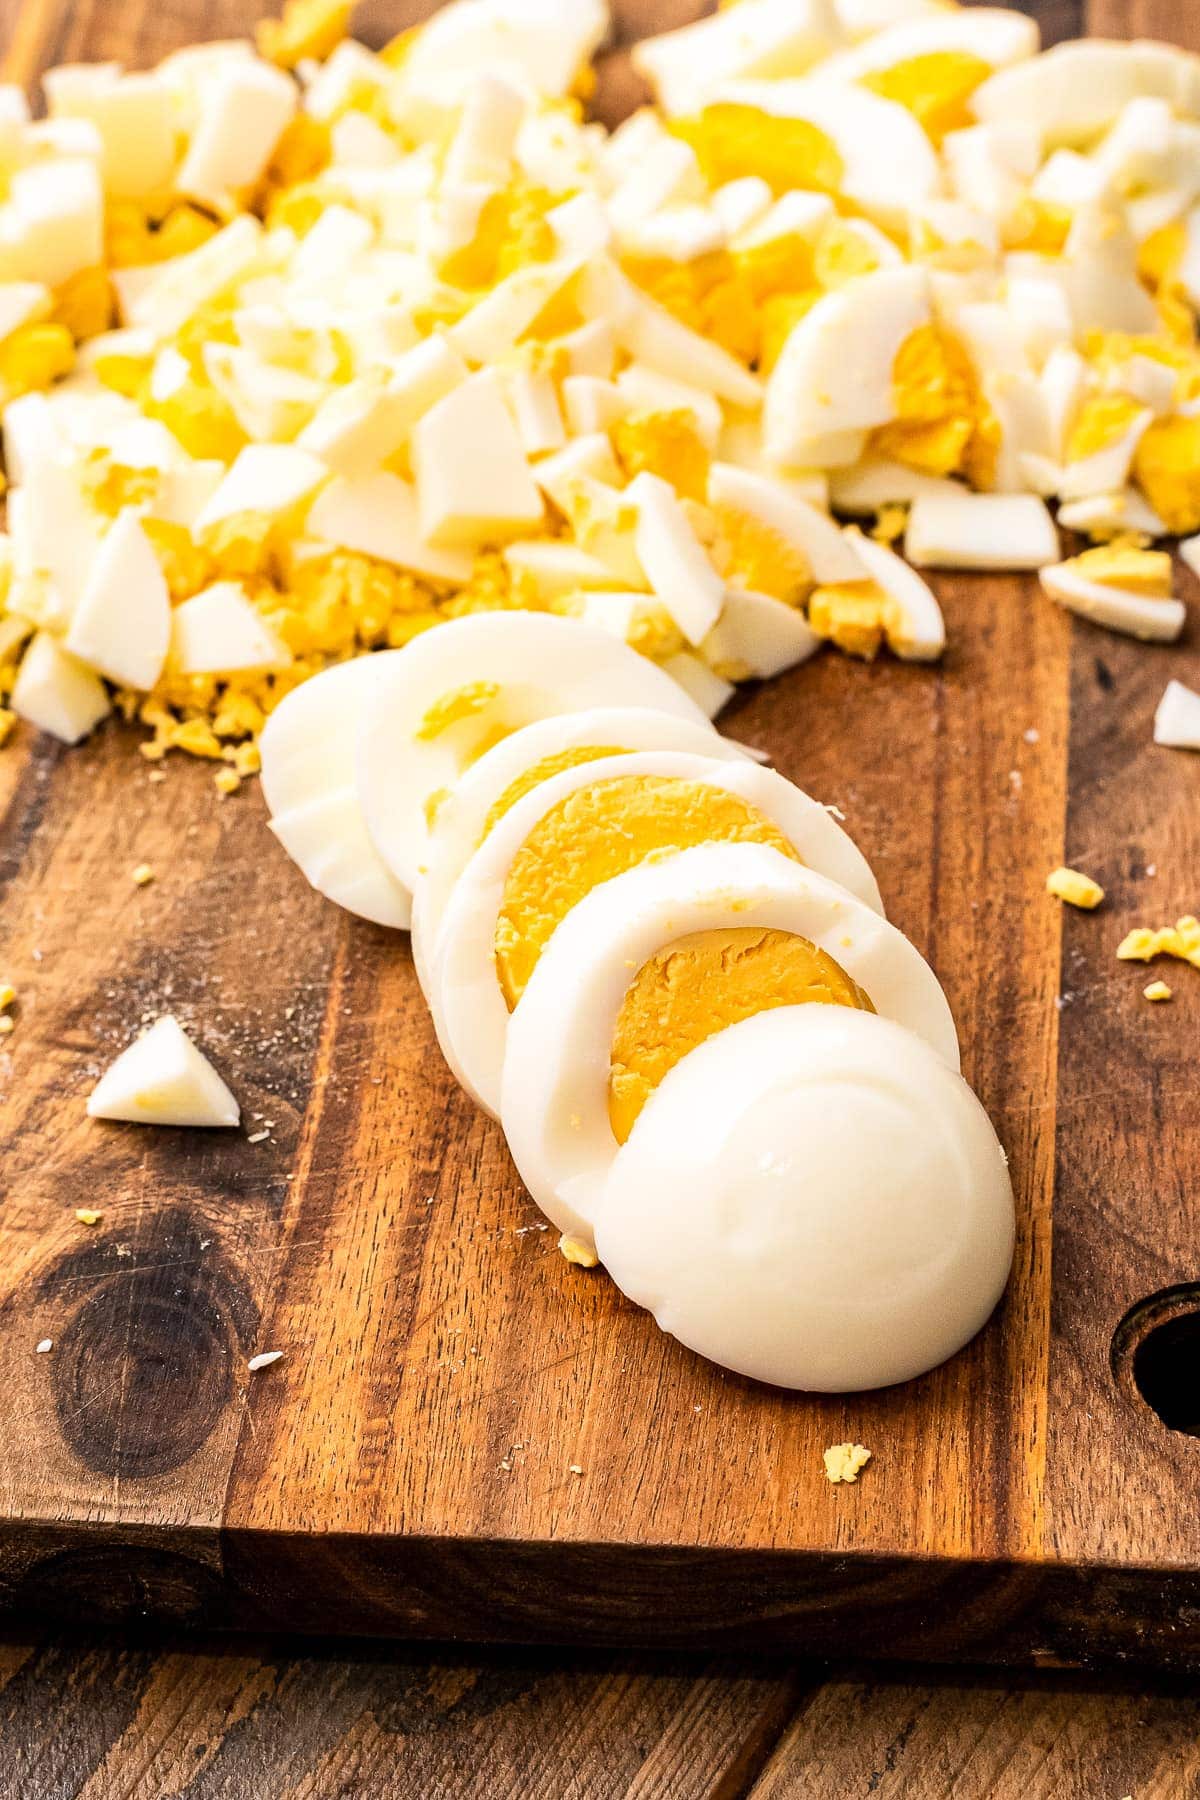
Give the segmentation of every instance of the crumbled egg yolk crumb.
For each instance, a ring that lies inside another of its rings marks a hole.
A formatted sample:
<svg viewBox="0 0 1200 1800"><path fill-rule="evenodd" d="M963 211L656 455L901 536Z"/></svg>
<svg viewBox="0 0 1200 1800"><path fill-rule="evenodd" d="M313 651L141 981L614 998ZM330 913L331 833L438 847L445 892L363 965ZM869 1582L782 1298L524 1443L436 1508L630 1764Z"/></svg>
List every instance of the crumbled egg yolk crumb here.
<svg viewBox="0 0 1200 1800"><path fill-rule="evenodd" d="M16 988L9 982L0 982L0 1011L5 1011L13 1005L17 997Z"/></svg>
<svg viewBox="0 0 1200 1800"><path fill-rule="evenodd" d="M640 967L623 1000L611 1045L608 1112L616 1141L624 1144L650 1095L683 1056L723 1028L771 1008L808 1003L844 1005L857 1010L875 1011L870 998L831 956L804 937L774 928L740 927L690 933L659 951Z"/></svg>
<svg viewBox="0 0 1200 1800"><path fill-rule="evenodd" d="M558 1245L559 1251L568 1263L589 1270L598 1266L599 1258L594 1247L578 1236L564 1233L560 1237Z"/></svg>
<svg viewBox="0 0 1200 1800"><path fill-rule="evenodd" d="M1046 880L1046 892L1073 906L1087 910L1092 910L1099 906L1105 897L1105 890L1094 879L1082 872L1062 866L1050 872Z"/></svg>
<svg viewBox="0 0 1200 1800"><path fill-rule="evenodd" d="M769 818L737 794L710 783L642 774L605 780L579 787L547 812L519 849L509 869L495 931L495 959L498 979L509 1009L515 1007L551 934L573 906L594 888L650 858L710 842L765 843L796 861L796 851Z"/></svg>
<svg viewBox="0 0 1200 1800"><path fill-rule="evenodd" d="M1179 919L1175 925L1156 929L1143 927L1130 930L1119 946L1116 953L1118 960L1133 960L1147 962L1159 955L1167 955L1200 968L1200 920L1189 914Z"/></svg>
<svg viewBox="0 0 1200 1800"><path fill-rule="evenodd" d="M1143 991L1144 997L1151 1002L1161 1002L1170 1000L1172 996L1172 990L1165 981L1157 980L1147 985Z"/></svg>
<svg viewBox="0 0 1200 1800"><path fill-rule="evenodd" d="M859 1444L847 1442L829 1447L822 1453L826 1476L831 1483L856 1483L860 1472L872 1458L872 1451Z"/></svg>
<svg viewBox="0 0 1200 1800"><path fill-rule="evenodd" d="M890 597L871 579L837 584L825 584L814 589L809 598L807 616L810 627L819 636L831 641L848 654L869 660L875 656L884 638Z"/></svg>
<svg viewBox="0 0 1200 1800"><path fill-rule="evenodd" d="M135 885L142 887L147 886L155 880L155 871L149 863L141 863L134 868L131 874L131 878Z"/></svg>
<svg viewBox="0 0 1200 1800"><path fill-rule="evenodd" d="M75 1210L75 1219L80 1223L89 1227L94 1227L99 1223L103 1215L99 1210L87 1208L80 1208Z"/></svg>

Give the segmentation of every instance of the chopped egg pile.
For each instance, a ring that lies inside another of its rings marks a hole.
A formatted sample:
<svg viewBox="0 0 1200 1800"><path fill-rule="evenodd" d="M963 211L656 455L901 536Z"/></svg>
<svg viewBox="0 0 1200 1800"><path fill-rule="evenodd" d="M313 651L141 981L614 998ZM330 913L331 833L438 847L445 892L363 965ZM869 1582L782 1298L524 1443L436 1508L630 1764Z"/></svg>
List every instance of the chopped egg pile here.
<svg viewBox="0 0 1200 1800"><path fill-rule="evenodd" d="M984 1323L1005 1284L1013 1247L1012 1197L1005 1159L987 1118L959 1074L957 1033L941 985L916 949L887 921L871 867L830 811L728 739L663 668L585 618L512 610L452 620L400 651L362 656L326 670L283 698L261 733L262 779L275 833L315 888L381 924L411 925L414 963L449 1067L475 1101L500 1120L529 1193L560 1232L564 1257L583 1269L602 1262L619 1286L689 1347L740 1372L789 1387L841 1390L902 1380L948 1357Z"/></svg>
<svg viewBox="0 0 1200 1800"><path fill-rule="evenodd" d="M257 771L262 727L281 699L323 668L478 612L526 611L581 620L651 659L711 714L739 681L775 674L829 643L855 657L937 658L946 642L940 609L916 567L1037 568L1052 599L1104 625L1155 639L1177 636L1184 614L1152 538L1200 530L1200 59L1163 45L1082 42L1039 53L1036 26L1018 13L906 1L868 10L832 0L747 0L635 49L654 100L611 133L584 117L590 59L609 29L604 0L456 0L376 53L348 37L348 0L292 0L256 39L188 47L144 74L109 65L58 67L44 77L46 117L35 121L18 89L0 89L0 368L9 523L0 558L0 737L20 718L73 744L114 710L147 728L146 757L177 750L215 760L222 795ZM1098 547L1064 563L1048 502Z"/></svg>

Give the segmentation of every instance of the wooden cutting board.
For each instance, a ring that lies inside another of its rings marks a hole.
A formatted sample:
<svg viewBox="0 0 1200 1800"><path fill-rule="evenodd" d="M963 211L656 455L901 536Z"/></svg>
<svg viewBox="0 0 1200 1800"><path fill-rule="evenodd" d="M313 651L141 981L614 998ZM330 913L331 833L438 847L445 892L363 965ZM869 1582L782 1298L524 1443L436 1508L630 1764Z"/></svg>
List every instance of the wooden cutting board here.
<svg viewBox="0 0 1200 1800"><path fill-rule="evenodd" d="M1011 1153L1021 1226L1014 1276L1001 1311L968 1351L918 1383L858 1399L788 1396L719 1372L663 1337L602 1275L568 1268L513 1174L500 1133L462 1097L440 1062L403 939L353 920L313 895L270 838L257 790L220 802L208 767L178 761L153 785L128 732L111 725L75 752L25 734L0 757L0 971L20 990L16 1029L0 1051L0 1597L8 1609L333 1631L680 1645L723 1644L1032 1661L1200 1657L1200 1437L1167 1428L1137 1387L1194 1433L1200 1420L1200 974L1172 964L1173 1003L1144 1002L1145 971L1113 960L1127 927L1169 921L1200 903L1200 761L1152 746L1151 714L1169 674L1200 685L1200 650L1145 648L1071 622L1022 578L941 581L952 647L936 670L826 657L733 703L726 724L821 798L838 803L876 867L892 916L931 959L950 992L973 1080ZM96 1074L141 1023L169 1007L190 1025L240 1093L247 1125L237 1135L91 1124L83 1100ZM25 1L7 27L10 77L31 80L45 63L114 56L145 64L180 42L245 28L247 0ZM1182 0L1095 0L1086 20L1048 5L1047 29L1152 33L1200 44L1200 23ZM1042 892L1046 872L1063 860L1095 872L1110 894L1098 915L1066 911ZM826 1483L821 1450L852 1437L875 1453L856 1488ZM636 85L619 50L606 61L599 98L609 116L630 104ZM626 37L701 9L676 1L622 9ZM364 35L378 42L412 15L382 4L367 12ZM246 1359L271 1348L284 1359L252 1378ZM75 1221L82 1204L103 1212L92 1230Z"/></svg>

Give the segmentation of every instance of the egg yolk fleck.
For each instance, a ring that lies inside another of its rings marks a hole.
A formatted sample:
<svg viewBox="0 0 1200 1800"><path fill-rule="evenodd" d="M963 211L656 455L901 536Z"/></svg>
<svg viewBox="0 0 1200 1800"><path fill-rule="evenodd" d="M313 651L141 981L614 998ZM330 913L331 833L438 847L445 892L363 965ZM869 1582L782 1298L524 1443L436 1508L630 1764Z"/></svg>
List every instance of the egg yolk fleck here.
<svg viewBox="0 0 1200 1800"><path fill-rule="evenodd" d="M416 734L418 741L432 741L454 726L481 713L496 700L500 692L499 683L479 680L441 695L424 715Z"/></svg>
<svg viewBox="0 0 1200 1800"><path fill-rule="evenodd" d="M1176 415L1154 420L1141 438L1134 456L1134 476L1144 495L1172 534L1188 535L1200 531L1200 418Z"/></svg>
<svg viewBox="0 0 1200 1800"><path fill-rule="evenodd" d="M527 793L558 774L591 761L628 753L618 746L584 746L571 747L546 755L528 767L507 786L488 812L480 841L489 834L496 823Z"/></svg>
<svg viewBox="0 0 1200 1800"><path fill-rule="evenodd" d="M515 1007L549 938L567 913L594 888L653 857L711 842L763 843L798 861L794 848L765 814L734 792L703 781L647 775L608 779L574 790L546 814L520 848L509 870L495 932L495 957L498 979L510 1011Z"/></svg>
<svg viewBox="0 0 1200 1800"><path fill-rule="evenodd" d="M969 102L976 89L993 73L991 64L966 51L944 50L915 55L883 70L872 72L862 78L862 85L909 110L936 144L949 132L970 126L974 121Z"/></svg>
<svg viewBox="0 0 1200 1800"><path fill-rule="evenodd" d="M743 927L696 932L674 941L644 963L626 993L615 1027L611 1051L608 1110L614 1137L625 1143L647 1099L675 1064L714 1033L765 1010L812 1002L875 1011L869 997L831 956L803 937L775 928Z"/></svg>
<svg viewBox="0 0 1200 1800"><path fill-rule="evenodd" d="M776 195L798 188L833 192L840 186L844 171L843 157L830 137L807 119L778 116L753 106L731 102L719 102L705 107L697 117L672 121L671 129L692 146L707 182L714 187L741 177L756 176L766 181Z"/></svg>

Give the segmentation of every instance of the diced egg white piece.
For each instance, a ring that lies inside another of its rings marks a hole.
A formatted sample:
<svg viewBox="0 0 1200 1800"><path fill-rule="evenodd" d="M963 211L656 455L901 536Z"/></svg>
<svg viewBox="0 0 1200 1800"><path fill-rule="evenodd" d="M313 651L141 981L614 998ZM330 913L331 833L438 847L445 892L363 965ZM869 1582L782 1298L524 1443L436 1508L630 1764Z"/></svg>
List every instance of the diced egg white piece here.
<svg viewBox="0 0 1200 1800"><path fill-rule="evenodd" d="M168 664L178 675L225 674L282 668L292 661L291 652L251 603L239 581L225 580L216 582L176 607L172 614Z"/></svg>
<svg viewBox="0 0 1200 1800"><path fill-rule="evenodd" d="M575 194L546 213L546 220L565 256L585 259L606 252L612 240L612 228L603 205L595 195L586 191Z"/></svg>
<svg viewBox="0 0 1200 1800"><path fill-rule="evenodd" d="M735 247L740 250L756 248L790 238L796 238L810 248L814 247L822 232L837 214L834 203L830 195L806 190L797 189L786 192L763 213L749 224L737 239Z"/></svg>
<svg viewBox="0 0 1200 1800"><path fill-rule="evenodd" d="M18 520L9 520L20 551L27 558L29 568L49 574L69 615L74 610L86 586L100 543L100 521L83 490L79 466L62 456L35 461L21 490L23 498Z"/></svg>
<svg viewBox="0 0 1200 1800"><path fill-rule="evenodd" d="M730 238L735 238L768 214L774 202L773 191L766 181L756 176L748 176L726 182L711 192L711 203Z"/></svg>
<svg viewBox="0 0 1200 1800"><path fill-rule="evenodd" d="M90 1117L126 1122L205 1128L226 1128L238 1125L241 1113L236 1098L173 1015L164 1015L115 1060L90 1094L86 1108Z"/></svg>
<svg viewBox="0 0 1200 1800"><path fill-rule="evenodd" d="M528 457L560 449L566 441L566 430L554 379L546 370L517 369L501 370L501 381L506 402L513 418L522 450Z"/></svg>
<svg viewBox="0 0 1200 1800"><path fill-rule="evenodd" d="M727 590L720 616L701 644L702 655L714 671L736 680L770 678L806 660L820 648L822 640L812 631L800 611L767 594L732 588Z"/></svg>
<svg viewBox="0 0 1200 1800"><path fill-rule="evenodd" d="M1060 461L1064 459L1068 440L1087 391L1089 376L1088 366L1081 355L1072 347L1063 345L1053 350L1047 359L1040 376L1046 412L1052 455Z"/></svg>
<svg viewBox="0 0 1200 1800"><path fill-rule="evenodd" d="M1180 636L1186 619L1184 603L1171 597L1151 597L1089 579L1068 563L1041 567L1038 575L1044 591L1060 605L1099 626L1146 641L1172 642Z"/></svg>
<svg viewBox="0 0 1200 1800"><path fill-rule="evenodd" d="M23 325L43 316L51 310L52 298L50 290L42 283L35 281L0 282L0 342Z"/></svg>
<svg viewBox="0 0 1200 1800"><path fill-rule="evenodd" d="M105 191L116 198L134 198L170 188L176 157L176 131L171 92L166 83L153 74L119 74L112 65L93 67L75 65L47 71L42 78L51 117L84 119L97 129L102 147L101 172Z"/></svg>
<svg viewBox="0 0 1200 1800"><path fill-rule="evenodd" d="M566 541L555 539L533 539L513 542L505 546L501 553L514 578L527 581L540 599L547 600L581 590L610 588L613 580L612 571L604 562Z"/></svg>
<svg viewBox="0 0 1200 1800"><path fill-rule="evenodd" d="M291 692L272 713L260 737L262 790L272 817L271 829L312 885L333 902L376 923L406 930L412 910L408 892L391 877L369 837L354 784L354 745L363 710L382 673L383 664L374 656L362 656L326 669Z"/></svg>
<svg viewBox="0 0 1200 1800"><path fill-rule="evenodd" d="M1200 577L1200 534L1181 540L1178 546L1180 557L1188 568L1196 575Z"/></svg>
<svg viewBox="0 0 1200 1800"><path fill-rule="evenodd" d="M1129 476L1137 446L1152 420L1154 414L1147 408L1135 416L1129 425L1107 446L1084 457L1067 462L1063 468L1058 493L1063 500L1071 500L1112 493L1124 487Z"/></svg>
<svg viewBox="0 0 1200 1800"><path fill-rule="evenodd" d="M293 282L303 287L325 285L332 270L340 275L353 266L374 241L375 231L371 221L349 207L334 204L326 206L310 229L305 233L291 259L290 272Z"/></svg>
<svg viewBox="0 0 1200 1800"><path fill-rule="evenodd" d="M62 446L62 439L52 410L44 394L34 391L8 402L3 409L2 418L5 469L10 488L28 482L36 465L54 457Z"/></svg>
<svg viewBox="0 0 1200 1800"><path fill-rule="evenodd" d="M1013 1196L1004 1153L977 1097L919 1039L879 1016L838 1006L806 1005L762 1011L713 1036L671 1068L612 1161L594 1210L596 1251L617 1286L685 1346L746 1377L808 1392L854 1393L906 1381L946 1361L984 1325L1004 1290L1015 1246Z"/></svg>
<svg viewBox="0 0 1200 1800"><path fill-rule="evenodd" d="M304 99L305 111L319 121L332 123L337 116L354 105L356 97L367 101L377 100L386 105L395 88L393 71L365 46L350 38L342 40L306 84Z"/></svg>
<svg viewBox="0 0 1200 1800"><path fill-rule="evenodd" d="M755 926L788 931L823 949L869 994L877 1014L917 1033L950 1071L958 1068L957 1038L948 1004L934 974L906 938L847 888L761 844L715 843L687 849L659 861L646 862L593 889L566 916L543 951L509 1022L500 1111L511 1154L535 1201L563 1229L588 1234L596 1223L605 1177L618 1150L608 1112L610 1046L631 973L662 948L693 932Z"/></svg>
<svg viewBox="0 0 1200 1800"><path fill-rule="evenodd" d="M334 167L378 168L395 166L400 154L396 141L373 119L362 111L350 110L336 120L330 130L331 161Z"/></svg>
<svg viewBox="0 0 1200 1800"><path fill-rule="evenodd" d="M1200 694L1174 678L1168 684L1156 710L1154 724L1154 742L1160 745L1200 750Z"/></svg>
<svg viewBox="0 0 1200 1800"><path fill-rule="evenodd" d="M805 447L826 434L868 430L888 422L895 414L893 367L902 344L930 315L928 278L923 268L909 267L876 271L828 293L818 300L791 331L767 384L764 416L766 453L779 463L805 466Z"/></svg>
<svg viewBox="0 0 1200 1800"><path fill-rule="evenodd" d="M610 754L658 751L685 752L710 759L744 760L748 752L720 735L710 724L644 708L611 705L547 717L511 733L469 765L438 810L428 848L428 863L413 899L413 952L423 983L436 944L443 911L460 874L503 811L496 813L518 780L544 766L557 773L557 759L576 750L605 750Z"/></svg>
<svg viewBox="0 0 1200 1800"><path fill-rule="evenodd" d="M195 311L244 274L259 252L263 227L249 214L240 214L225 227L195 250L148 271L148 279L124 309L127 324L148 329L160 338L172 337Z"/></svg>
<svg viewBox="0 0 1200 1800"><path fill-rule="evenodd" d="M1200 206L1191 210L1184 221L1184 239L1183 250L1177 272L1177 279L1190 305L1196 310L1200 310Z"/></svg>
<svg viewBox="0 0 1200 1800"><path fill-rule="evenodd" d="M10 179L8 204L0 209L0 279L36 281L55 288L82 270L96 266L103 261L103 193L96 163L82 157L61 157L38 162L17 170Z"/></svg>
<svg viewBox="0 0 1200 1800"><path fill-rule="evenodd" d="M297 106L297 88L285 73L259 60L251 60L229 67L220 79L209 83L201 97L200 115L176 179L179 191L203 200L219 202L258 180Z"/></svg>
<svg viewBox="0 0 1200 1800"><path fill-rule="evenodd" d="M579 70L600 43L608 27L607 10L600 0L574 0L569 8L555 0L456 0L433 14L415 39L400 71L406 94L460 96L464 86L486 71L536 96L559 97L566 95Z"/></svg>
<svg viewBox="0 0 1200 1800"><path fill-rule="evenodd" d="M961 484L945 478L931 476L885 458L867 458L854 467L836 471L831 475L829 486L830 501L835 511L853 516L869 516L892 504L911 504L918 496L926 494L955 496L963 491Z"/></svg>
<svg viewBox="0 0 1200 1800"><path fill-rule="evenodd" d="M561 382L562 406L568 430L573 437L607 432L632 409L616 383L588 376L568 376Z"/></svg>
<svg viewBox="0 0 1200 1800"><path fill-rule="evenodd" d="M989 7L974 7L962 10L949 8L888 24L853 47L831 56L820 66L820 78L852 82L891 69L920 57L959 54L972 56L998 69L1037 54L1039 47L1039 30L1035 21L1011 10Z"/></svg>
<svg viewBox="0 0 1200 1800"><path fill-rule="evenodd" d="M602 319L593 319L555 340L555 350L563 358L563 366L572 375L587 375L603 379L611 378L616 359L617 349L615 336L610 325Z"/></svg>
<svg viewBox="0 0 1200 1800"><path fill-rule="evenodd" d="M940 190L941 178L936 152L922 127L905 107L859 86L825 83L818 76L803 80L729 82L720 89L719 99L755 108L769 114L807 120L833 142L843 163L839 192L875 222L886 227L902 227L912 206Z"/></svg>
<svg viewBox="0 0 1200 1800"><path fill-rule="evenodd" d="M325 394L324 384L291 369L278 366L236 346L211 341L203 344L202 359L206 375L233 413L247 437L262 443L292 439L309 419Z"/></svg>
<svg viewBox="0 0 1200 1800"><path fill-rule="evenodd" d="M943 162L951 190L960 200L995 220L1002 230L1024 199L1026 187L1038 169L1041 158L1041 134L1018 113L993 122L949 133L942 143Z"/></svg>
<svg viewBox="0 0 1200 1800"><path fill-rule="evenodd" d="M912 661L935 661L943 654L946 640L945 624L940 607L931 589L912 567L887 546L863 534L855 528L848 528L847 534L868 575L894 604L885 623L885 634L889 648L901 659Z"/></svg>
<svg viewBox="0 0 1200 1800"><path fill-rule="evenodd" d="M397 880L413 888L424 864L430 828L425 809L430 796L453 785L460 772L500 730L512 730L554 714L613 704L648 707L698 721L704 717L662 670L615 637L568 618L522 611L471 615L444 623L414 639L403 651L386 654L380 686L366 708L356 750L359 798L376 846ZM460 694L468 698L465 716L438 727L438 706Z"/></svg>
<svg viewBox="0 0 1200 1800"><path fill-rule="evenodd" d="M784 77L801 75L836 47L841 33L830 0L741 0L740 4L663 35L643 40L634 46L632 57L635 69L650 84L660 105L669 115L698 112L725 82L743 77Z"/></svg>
<svg viewBox="0 0 1200 1800"><path fill-rule="evenodd" d="M193 460L182 459L176 465L165 470L160 481L158 494L151 508L152 515L165 521L181 525L191 531L195 529L197 520L223 480L226 472L224 464L212 459Z"/></svg>
<svg viewBox="0 0 1200 1800"><path fill-rule="evenodd" d="M1149 409L1154 416L1162 416L1174 410L1179 373L1157 358L1136 353L1119 366L1106 374L1104 384L1110 391L1123 392Z"/></svg>
<svg viewBox="0 0 1200 1800"><path fill-rule="evenodd" d="M79 743L112 709L102 682L94 672L64 649L54 637L43 630L34 637L23 657L15 679L9 704L19 717L68 744Z"/></svg>
<svg viewBox="0 0 1200 1800"><path fill-rule="evenodd" d="M442 183L436 197L432 197L419 210L418 250L433 266L439 266L474 241L478 233L484 208L498 191L490 183Z"/></svg>
<svg viewBox="0 0 1200 1800"><path fill-rule="evenodd" d="M1060 148L1052 153L1030 184L1030 195L1036 201L1073 212L1082 207L1094 204L1104 196L1110 184L1108 173L1102 165L1092 158L1066 148Z"/></svg>
<svg viewBox="0 0 1200 1800"><path fill-rule="evenodd" d="M1074 335L1073 317L1066 293L1060 281L1025 274L1010 276L1007 284L1006 301L1008 309L1019 325L1030 361L1039 370L1043 369L1047 359L1055 349L1070 346Z"/></svg>
<svg viewBox="0 0 1200 1800"><path fill-rule="evenodd" d="M666 207L629 225L619 232L622 251L628 255L685 263L694 261L723 249L727 241L727 232L717 212L710 206L693 204Z"/></svg>
<svg viewBox="0 0 1200 1800"><path fill-rule="evenodd" d="M171 631L171 604L166 582L152 547L133 508L122 509L104 537L65 638L68 651L120 686L146 691L153 687L164 667Z"/></svg>
<svg viewBox="0 0 1200 1800"><path fill-rule="evenodd" d="M909 560L919 566L987 570L1039 569L1056 560L1060 551L1054 522L1043 500L1035 495L1005 494L979 494L962 491L954 493L924 494L915 499L909 516L904 549Z"/></svg>
<svg viewBox="0 0 1200 1800"><path fill-rule="evenodd" d="M242 449L196 521L196 529L202 531L225 519L244 513L251 513L276 518L291 511L307 498L327 476L326 466L314 456L294 445L280 444L251 444Z"/></svg>
<svg viewBox="0 0 1200 1800"><path fill-rule="evenodd" d="M452 181L480 181L502 186L509 180L515 139L526 107L522 94L510 84L485 72L479 75L468 90L458 126L447 153L445 168L446 177Z"/></svg>
<svg viewBox="0 0 1200 1800"><path fill-rule="evenodd" d="M421 418L412 435L412 452L422 533L434 546L476 546L520 535L540 525L544 511L542 499L526 462L522 444L495 372L483 371L450 392Z"/></svg>
<svg viewBox="0 0 1200 1800"><path fill-rule="evenodd" d="M562 450L543 457L533 467L533 476L537 484L564 514L569 514L574 494L582 481L595 481L619 487L624 478L615 456L610 439L604 432L595 432L573 438Z"/></svg>
<svg viewBox="0 0 1200 1800"><path fill-rule="evenodd" d="M543 309L579 271L579 260L571 257L518 269L499 283L452 327L447 334L454 349L471 362L484 363L494 361L513 345L529 328Z"/></svg>
<svg viewBox="0 0 1200 1800"><path fill-rule="evenodd" d="M466 364L443 336L432 335L399 357L386 384L364 379L333 390L298 437L298 447L318 457L345 475L364 475L401 449L418 419L468 377Z"/></svg>
<svg viewBox="0 0 1200 1800"><path fill-rule="evenodd" d="M686 142L660 129L647 145L638 160L607 198L606 211L617 237L622 240L638 226L652 220L659 212L699 202L704 196L704 185L696 153Z"/></svg>
<svg viewBox="0 0 1200 1800"><path fill-rule="evenodd" d="M776 534L802 556L816 582L854 581L864 579L864 566L855 549L832 519L802 498L788 482L718 462L710 467L707 496L712 506L727 506L748 514Z"/></svg>
<svg viewBox="0 0 1200 1800"><path fill-rule="evenodd" d="M1129 101L1140 96L1162 97L1184 116L1200 114L1200 58L1172 46L1142 41L1130 44L1096 39L1083 39L1058 45L1039 56L995 73L975 93L973 103L977 117L985 122L1022 118L1038 129L1049 144L1083 144L1110 126Z"/></svg>
<svg viewBox="0 0 1200 1800"><path fill-rule="evenodd" d="M661 667L709 720L715 719L732 698L736 690L734 684L719 675L699 656L689 651L680 651L662 661Z"/></svg>
<svg viewBox="0 0 1200 1800"><path fill-rule="evenodd" d="M336 546L379 559L434 579L463 584L471 577L472 558L463 551L432 546L425 538L420 526L415 492L404 480L385 471L370 475L334 478L318 495L306 521L308 534Z"/></svg>
<svg viewBox="0 0 1200 1800"><path fill-rule="evenodd" d="M662 750L625 753L581 763L550 776L516 801L493 826L461 872L445 903L434 944L421 946L426 991L441 1048L460 1083L485 1110L497 1114L510 1016L497 969L496 944L508 877L526 842L546 816L581 791L605 782L655 779L685 781L738 797L764 817L796 851L801 866L838 887L848 907L878 919L880 906L876 882L861 852L826 809L784 777L745 758L729 759Z"/></svg>
<svg viewBox="0 0 1200 1800"><path fill-rule="evenodd" d="M1063 503L1058 510L1058 522L1065 529L1081 533L1107 536L1127 533L1144 534L1157 538L1167 534L1164 522L1136 488L1127 487L1112 493L1096 495Z"/></svg>
<svg viewBox="0 0 1200 1800"><path fill-rule="evenodd" d="M636 554L654 593L690 644L700 644L719 618L726 588L695 534L676 495L668 483L645 471L637 476L627 490L628 499L637 507Z"/></svg>
<svg viewBox="0 0 1200 1800"><path fill-rule="evenodd" d="M1099 330L1134 333L1153 333L1158 327L1158 316L1150 296L1136 274L1136 248L1131 234L1114 211L1100 207L1081 210L1074 219L1059 267L1059 276L1067 292L1077 331Z"/></svg>

